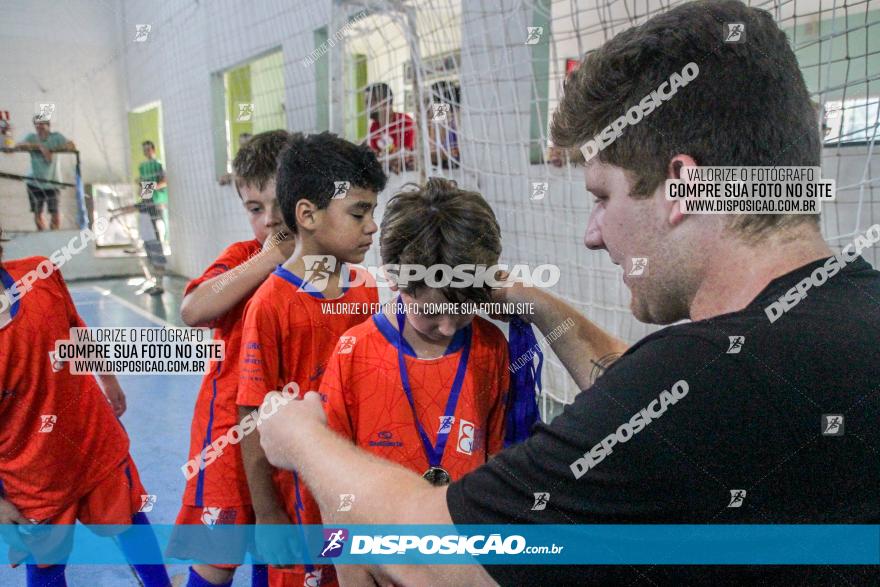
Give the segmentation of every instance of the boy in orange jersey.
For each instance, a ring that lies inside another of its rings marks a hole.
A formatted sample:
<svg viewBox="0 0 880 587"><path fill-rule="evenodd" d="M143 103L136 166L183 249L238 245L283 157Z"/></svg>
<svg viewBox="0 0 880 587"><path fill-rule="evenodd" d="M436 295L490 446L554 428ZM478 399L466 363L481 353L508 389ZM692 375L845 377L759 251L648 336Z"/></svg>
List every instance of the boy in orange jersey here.
<svg viewBox="0 0 880 587"><path fill-rule="evenodd" d="M496 326L472 313L476 304L490 301L489 290L476 284L469 287L430 287L422 281L399 282L391 286L400 293L398 302L389 304L367 321L347 331L331 357L320 387L330 427L363 449L416 471L432 484L444 485L480 466L503 448L509 383L507 340ZM445 179L430 179L422 190L399 193L388 202L381 224L380 247L383 266L400 266L399 274L404 275L403 265L446 266L476 265L496 265L501 249L500 229L490 206L478 193L461 190ZM339 566L336 573L349 584L360 584L357 567ZM339 512L357 506L356 495L343 497ZM461 312L435 305L460 303Z"/></svg>
<svg viewBox="0 0 880 587"><path fill-rule="evenodd" d="M225 340L225 360L214 363L203 380L196 403L191 429L190 459L183 469L187 482L176 524L254 524L254 517L239 446L232 442L218 449L217 439L226 435L238 422L236 399L239 381L238 360L242 328L242 317L246 303L271 272L293 252L293 240L286 231L276 196L276 173L278 156L291 138L289 132L277 130L258 134L241 147L233 163L235 185L254 234L254 240L232 243L201 275L188 284L181 307L182 320L189 326L214 327L214 338ZM188 587L231 584L236 565L215 565L199 564L190 568ZM266 566L254 565L253 585L264 585L266 581ZM175 540L174 553L186 558L187 546Z"/></svg>
<svg viewBox="0 0 880 587"><path fill-rule="evenodd" d="M363 284L368 276L346 264L362 262L378 227L372 219L378 194L385 186L386 178L374 154L366 146L358 146L327 132L292 140L279 162L277 193L285 222L297 235L297 246L292 256L272 274L256 292L246 308L242 341L238 398L241 418L260 406L266 394L294 383L302 390L315 389L341 333L368 318L379 301L374 284ZM253 432L242 439L242 452L257 524L302 524L305 509L318 509L296 474L271 468L259 444L259 432ZM318 587L337 583L331 567L306 565L269 568L269 581L272 586ZM284 545L261 539L257 532L257 549L265 555L291 556ZM331 307L341 303L352 310L337 314ZM345 287L352 279L363 285Z"/></svg>
<svg viewBox="0 0 880 587"><path fill-rule="evenodd" d="M86 326L78 314L60 272L44 257L32 257L0 263L0 414L0 520L5 540L24 556L29 542L36 548L47 545L45 540L28 541L26 537L35 530L32 525L72 525L76 523L126 526L149 523L145 513L139 512L146 494L129 451L129 439L118 418L125 410L125 397L114 375L73 375L67 363L56 360L56 341L70 339L70 328ZM37 561L27 557L27 586L65 587L65 564L29 564ZM137 564L133 566L145 587L168 587L169 579L163 564ZM115 537L128 559L134 553L136 538L125 531ZM139 554L159 559L162 555L154 540L145 554L141 542ZM54 553L64 559L66 545ZM21 525L19 534L11 525Z"/></svg>

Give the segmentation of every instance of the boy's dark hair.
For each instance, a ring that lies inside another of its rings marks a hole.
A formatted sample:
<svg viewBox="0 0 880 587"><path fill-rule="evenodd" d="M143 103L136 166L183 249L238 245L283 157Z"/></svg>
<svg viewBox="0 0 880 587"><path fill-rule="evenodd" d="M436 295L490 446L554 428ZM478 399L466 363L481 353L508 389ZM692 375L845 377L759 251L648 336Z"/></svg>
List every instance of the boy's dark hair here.
<svg viewBox="0 0 880 587"><path fill-rule="evenodd" d="M356 145L329 132L323 132L318 134L293 136L280 156L276 184L277 198L286 224L293 232L297 232L295 217L297 201L307 199L321 209L327 208L336 190L336 182L348 182L350 188L359 188L379 193L385 188L387 178L373 151L363 145ZM252 146L257 136L247 144Z"/></svg>
<svg viewBox="0 0 880 587"><path fill-rule="evenodd" d="M459 85L448 80L442 80L431 84L430 89L429 96L432 101L450 104L458 108L461 103L461 90Z"/></svg>
<svg viewBox="0 0 880 587"><path fill-rule="evenodd" d="M383 82L377 82L369 85L365 88L365 92L369 94L372 97L379 99L375 101L380 101L386 98L393 100L393 93L389 85Z"/></svg>
<svg viewBox="0 0 880 587"><path fill-rule="evenodd" d="M796 59L787 38L767 11L749 7L737 0L699 0L676 7L616 36L600 48L586 55L580 66L565 83L563 97L551 125L552 140L560 147L580 147L690 62L699 66L698 76L637 124L627 126L619 137L597 155L600 160L627 169L634 179L633 198L646 198L666 179L669 160L677 154L688 154L701 166L820 166L821 142L810 97ZM730 226L745 236L759 236L772 229L806 221L818 224L818 215L732 215ZM744 23L745 43L725 43L725 23Z"/></svg>
<svg viewBox="0 0 880 587"><path fill-rule="evenodd" d="M151 140L147 140L142 143L142 148L148 146L151 148L155 149L155 145Z"/></svg>
<svg viewBox="0 0 880 587"><path fill-rule="evenodd" d="M270 180L275 177L278 166L279 156L293 135L284 130L273 130L255 135L240 147L232 165L235 176L235 184L237 189L248 186L254 187L261 192Z"/></svg>
<svg viewBox="0 0 880 587"><path fill-rule="evenodd" d="M455 182L440 178L430 178L424 187L413 191L400 192L391 198L387 205L381 222L380 241L380 253L383 264L432 266L439 264L454 267L465 264L490 266L496 264L502 251L500 228L490 205L479 193L459 189ZM448 286L440 289L449 302L490 302L490 291L484 287L463 288ZM407 293L413 294L426 285L422 280L400 288Z"/></svg>

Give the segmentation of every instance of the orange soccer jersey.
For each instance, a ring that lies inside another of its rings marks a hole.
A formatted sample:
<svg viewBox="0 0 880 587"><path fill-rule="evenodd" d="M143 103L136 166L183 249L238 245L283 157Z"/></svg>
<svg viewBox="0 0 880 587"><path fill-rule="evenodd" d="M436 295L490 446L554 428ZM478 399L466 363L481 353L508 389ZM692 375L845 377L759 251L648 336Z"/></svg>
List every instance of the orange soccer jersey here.
<svg viewBox="0 0 880 587"><path fill-rule="evenodd" d="M502 332L486 320L476 316L470 326L458 331L442 357L430 359L419 359L403 339L403 353L416 415L434 448L442 428L449 434L439 465L455 480L483 464L503 447L507 398L509 382L507 342ZM320 390L325 400L329 426L365 450L402 465L422 475L430 465L403 386L398 360L397 342L398 329L381 313L345 333L329 362ZM470 341L468 362L454 411L447 418L445 412L468 337Z"/></svg>
<svg viewBox="0 0 880 587"><path fill-rule="evenodd" d="M268 392L282 390L287 383L296 383L302 391L317 390L327 362L340 336L348 329L367 319L378 303L378 294L371 282L347 289L341 297L329 301L318 292L303 287L301 278L279 266L253 296L245 312L240 365L240 379L237 403L241 406L259 406ZM296 473L276 469L273 473L273 480L288 515L294 523L306 523L303 519L303 511L318 511L317 506ZM321 570L299 565L286 573L284 584L302 585L308 572L315 584L328 582L332 577L329 571L320 579ZM366 275L360 273L359 278L368 279ZM311 523L320 523L319 518Z"/></svg>
<svg viewBox="0 0 880 587"><path fill-rule="evenodd" d="M11 306L12 321L0 330L0 493L20 510L25 517L41 521L55 517L96 487L128 459L129 439L93 375L72 375L67 364L55 360L54 349L57 340L69 340L70 327L86 327L75 308L60 272L56 269L50 276L33 281L33 288ZM4 288L11 289L14 283L45 260L42 256L3 262L0 275Z"/></svg>
<svg viewBox="0 0 880 587"><path fill-rule="evenodd" d="M213 363L202 381L195 407L191 430L189 458L198 462L203 451L239 421L236 400L238 385L238 364L244 309L248 301L247 297L211 325L215 329L213 338L225 340L225 359ZM183 498L184 506L224 508L250 504L250 498L239 445L231 443L212 462L188 479ZM261 251L261 244L256 240L233 243L210 265L202 275L188 283L185 293L189 293L201 284L242 264Z"/></svg>

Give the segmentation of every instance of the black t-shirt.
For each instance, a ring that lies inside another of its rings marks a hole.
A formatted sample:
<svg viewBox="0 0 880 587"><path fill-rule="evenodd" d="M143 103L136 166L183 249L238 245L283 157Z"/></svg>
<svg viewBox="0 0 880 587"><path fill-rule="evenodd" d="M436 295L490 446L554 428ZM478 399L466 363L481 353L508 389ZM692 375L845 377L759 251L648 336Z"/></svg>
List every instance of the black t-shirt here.
<svg viewBox="0 0 880 587"><path fill-rule="evenodd" d="M639 341L550 424L538 424L527 441L506 451L448 488L447 503L455 524L599 524L612 523L775 524L880 523L880 274L860 256L772 323L764 309L824 263L820 259L772 281L746 309L705 320L667 327ZM486 570L502 585L625 584L630 585L768 579L775 573L802 580L826 578L835 584L877 579L880 567L776 567L520 566L486 566ZM822 435L825 414L843 414L843 435ZM593 447L612 433L629 440L612 445L610 453ZM591 457L580 462L594 465L577 479L570 465L587 452ZM535 492L550 492L546 510L532 511ZM732 490L747 490L741 507L730 507ZM729 353L732 337L743 337L739 352ZM649 418L650 422L632 435L618 427L628 422L632 431ZM680 380L687 381L687 394L672 387Z"/></svg>

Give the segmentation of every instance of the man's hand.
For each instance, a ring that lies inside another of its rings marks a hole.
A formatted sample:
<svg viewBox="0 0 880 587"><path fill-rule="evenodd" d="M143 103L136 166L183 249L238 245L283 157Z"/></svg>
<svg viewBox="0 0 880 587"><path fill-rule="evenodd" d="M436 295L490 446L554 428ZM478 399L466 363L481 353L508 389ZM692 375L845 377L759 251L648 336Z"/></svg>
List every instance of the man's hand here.
<svg viewBox="0 0 880 587"><path fill-rule="evenodd" d="M270 414L277 409L273 415L261 420L259 424L260 444L269 462L276 467L289 470L296 468L289 448L303 441L308 442L309 435L308 430L316 426L326 426L327 420L319 394L310 390L301 398L295 398L293 402L278 392L272 392L266 395L260 413Z"/></svg>
<svg viewBox="0 0 880 587"><path fill-rule="evenodd" d="M293 235L286 230L270 235L264 242L261 251L272 259L274 265L282 264L292 256L296 245L296 241Z"/></svg>
<svg viewBox="0 0 880 587"><path fill-rule="evenodd" d="M534 302L534 295L538 293L537 288L531 287L526 287L522 281L511 280L508 272L500 271L494 277L495 280L502 283L502 286L492 288L491 291L492 302L504 304L524 304ZM490 314L490 318L508 323L512 316L508 314ZM531 323L533 316L529 314L519 316L525 323Z"/></svg>

